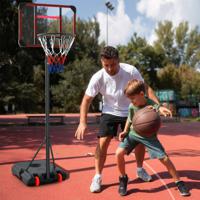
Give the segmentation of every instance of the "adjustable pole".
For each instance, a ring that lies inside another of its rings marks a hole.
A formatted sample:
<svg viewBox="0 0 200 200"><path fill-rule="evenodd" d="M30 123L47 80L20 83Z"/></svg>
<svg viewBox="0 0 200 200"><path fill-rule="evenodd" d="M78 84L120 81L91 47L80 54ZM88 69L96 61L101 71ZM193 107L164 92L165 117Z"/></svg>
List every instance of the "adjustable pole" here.
<svg viewBox="0 0 200 200"><path fill-rule="evenodd" d="M45 178L49 179L50 177L50 147L49 128L49 111L50 103L49 98L50 100L49 95L49 74L47 60L47 56L45 56L45 132L46 148L46 173L47 177Z"/></svg>

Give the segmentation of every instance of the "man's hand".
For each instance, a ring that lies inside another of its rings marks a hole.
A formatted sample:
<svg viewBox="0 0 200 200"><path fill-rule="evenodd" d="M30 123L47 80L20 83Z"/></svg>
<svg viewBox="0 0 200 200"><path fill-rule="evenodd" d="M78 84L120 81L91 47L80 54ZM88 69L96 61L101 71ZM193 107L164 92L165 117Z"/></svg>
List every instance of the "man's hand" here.
<svg viewBox="0 0 200 200"><path fill-rule="evenodd" d="M163 106L160 106L159 110L160 114L166 117L168 117L166 116L172 117L172 112L167 108Z"/></svg>
<svg viewBox="0 0 200 200"><path fill-rule="evenodd" d="M80 123L75 133L75 139L76 137L79 141L80 140L84 139L84 135L87 129L87 124L85 123Z"/></svg>

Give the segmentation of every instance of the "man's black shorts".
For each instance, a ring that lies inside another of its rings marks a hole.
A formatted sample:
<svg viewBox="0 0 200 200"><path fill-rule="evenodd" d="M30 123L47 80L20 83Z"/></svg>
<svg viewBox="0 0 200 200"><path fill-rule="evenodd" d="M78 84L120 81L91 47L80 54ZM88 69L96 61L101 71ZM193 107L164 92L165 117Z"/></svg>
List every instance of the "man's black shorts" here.
<svg viewBox="0 0 200 200"><path fill-rule="evenodd" d="M128 117L122 117L109 114L102 113L101 118L100 116L100 121L99 132L97 136L100 137L112 136L113 137L117 136L118 128L119 124L123 132L125 125L127 118Z"/></svg>

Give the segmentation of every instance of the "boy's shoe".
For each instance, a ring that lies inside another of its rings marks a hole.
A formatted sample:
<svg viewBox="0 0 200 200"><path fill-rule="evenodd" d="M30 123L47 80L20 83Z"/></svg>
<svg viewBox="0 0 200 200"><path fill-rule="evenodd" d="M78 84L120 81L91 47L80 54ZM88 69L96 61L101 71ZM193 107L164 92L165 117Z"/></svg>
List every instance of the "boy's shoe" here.
<svg viewBox="0 0 200 200"><path fill-rule="evenodd" d="M101 190L101 184L102 180L100 176L98 177L94 176L94 179L93 177L92 182L90 186L90 191L93 193L102 191Z"/></svg>
<svg viewBox="0 0 200 200"><path fill-rule="evenodd" d="M122 177L120 175L119 180L119 187L118 191L121 196L125 196L127 194L127 190L128 176L126 175Z"/></svg>
<svg viewBox="0 0 200 200"><path fill-rule="evenodd" d="M150 182L152 179L152 177L147 173L145 169L141 168L143 169L138 170L137 168L137 177L141 179L146 182Z"/></svg>
<svg viewBox="0 0 200 200"><path fill-rule="evenodd" d="M182 196L190 196L190 194L189 189L188 189L183 181L180 181L176 182L176 185L179 191Z"/></svg>

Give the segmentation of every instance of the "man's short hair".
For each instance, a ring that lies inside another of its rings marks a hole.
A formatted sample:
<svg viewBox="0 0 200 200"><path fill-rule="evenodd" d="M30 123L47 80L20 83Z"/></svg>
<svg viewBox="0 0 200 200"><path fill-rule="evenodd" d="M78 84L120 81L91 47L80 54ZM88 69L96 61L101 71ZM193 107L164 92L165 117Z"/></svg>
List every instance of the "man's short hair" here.
<svg viewBox="0 0 200 200"><path fill-rule="evenodd" d="M102 57L100 58L113 59L111 58L118 59L119 58L119 54L117 49L111 46L106 46L106 48L105 46L101 52L100 56Z"/></svg>
<svg viewBox="0 0 200 200"><path fill-rule="evenodd" d="M144 92L145 94L145 85L143 81L140 81L136 79L135 79L128 81L128 82L124 90L124 93L127 97L135 95L141 93L139 92Z"/></svg>

